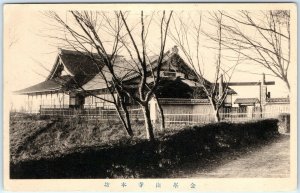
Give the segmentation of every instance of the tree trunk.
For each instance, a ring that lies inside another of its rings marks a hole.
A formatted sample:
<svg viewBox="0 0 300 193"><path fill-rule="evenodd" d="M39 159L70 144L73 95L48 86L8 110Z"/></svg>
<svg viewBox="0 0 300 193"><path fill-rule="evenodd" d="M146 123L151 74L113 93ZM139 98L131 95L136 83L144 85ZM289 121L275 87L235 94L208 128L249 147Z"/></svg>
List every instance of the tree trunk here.
<svg viewBox="0 0 300 193"><path fill-rule="evenodd" d="M142 105L143 115L144 113L145 126L147 135L147 139L151 141L155 140L154 139L154 132L153 127L150 116L150 111L147 103L146 105Z"/></svg>
<svg viewBox="0 0 300 193"><path fill-rule="evenodd" d="M133 137L133 132L131 126L129 115L129 114L126 108L123 108L125 113L126 121L124 118L121 112L120 111L119 106L118 108L116 104L116 109L119 117L127 133L130 137Z"/></svg>
<svg viewBox="0 0 300 193"><path fill-rule="evenodd" d="M156 97L159 112L161 117L161 130L164 131L165 129L165 119L163 110L160 104L160 103Z"/></svg>
<svg viewBox="0 0 300 193"><path fill-rule="evenodd" d="M218 109L214 109L214 118L215 122L220 122L220 117L219 110Z"/></svg>
<svg viewBox="0 0 300 193"><path fill-rule="evenodd" d="M220 117L219 112L220 106L216 106L218 105L214 102L213 97L209 97L209 100L213 110L214 120L216 122L220 122Z"/></svg>
<svg viewBox="0 0 300 193"><path fill-rule="evenodd" d="M127 124L127 128L130 134L130 136L133 136L134 135L132 130L130 118L129 113L126 107L124 108L123 108L125 115L126 122Z"/></svg>
<svg viewBox="0 0 300 193"><path fill-rule="evenodd" d="M132 137L134 135L132 129L131 125L130 116L127 108L123 100L120 100L120 104L122 109L124 110L126 123L127 123L127 127L126 131L127 130L129 135Z"/></svg>
<svg viewBox="0 0 300 193"><path fill-rule="evenodd" d="M261 102L260 103L260 118L263 118L263 108Z"/></svg>

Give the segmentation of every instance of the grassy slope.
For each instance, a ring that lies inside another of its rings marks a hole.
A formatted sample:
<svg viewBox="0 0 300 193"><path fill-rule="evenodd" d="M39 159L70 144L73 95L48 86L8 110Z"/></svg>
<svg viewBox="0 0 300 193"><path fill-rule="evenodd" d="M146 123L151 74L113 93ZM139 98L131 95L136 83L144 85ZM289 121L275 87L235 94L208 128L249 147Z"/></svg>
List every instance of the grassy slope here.
<svg viewBox="0 0 300 193"><path fill-rule="evenodd" d="M20 118L11 117L10 122L10 142L11 162L16 163L27 160L33 160L50 157L57 157L77 151L80 151L84 148L101 148L114 145L120 143L125 143L137 141L145 138L145 132L142 122L134 122L133 125L135 136L133 140L127 136L121 124L114 121L110 121L105 123L95 121L86 121L76 118L72 118L63 120L44 118L36 116L28 116ZM156 135L160 136L162 135L167 135L174 132L174 130L168 130L163 134L159 131L156 131Z"/></svg>
<svg viewBox="0 0 300 193"><path fill-rule="evenodd" d="M89 149L100 149L122 144L134 144L141 140L145 139L145 130L142 122L133 122L133 128L135 136L132 140L127 136L121 124L112 120L105 123L96 121L86 121L76 117L63 120L59 119L50 119L37 116L17 117L18 118L12 116L10 120L10 142L11 162L15 164L27 160L37 160L47 158L61 157L74 152L83 152ZM232 140L238 140L244 134L238 128L246 127L244 128L252 130L251 127L257 127L250 124L235 126L228 124L215 125L213 124L206 126L207 128L200 129L199 132L201 140L208 140L211 133L210 131L218 127L221 127L219 133L216 138L219 147L223 147L222 143L229 145L236 142ZM183 128L177 126L162 132L156 129L155 134L157 138L164 140L164 136L173 136L170 142L174 148L182 148L183 143L185 149L187 144L193 146L189 148L195 149L194 144L186 140L192 139L197 140L199 139L188 135L194 135L194 131L188 131L188 129L192 127L188 127L182 132L178 133ZM202 139L201 136L207 136L208 138L204 138ZM179 139L182 143L177 143ZM256 136L259 134L252 133Z"/></svg>
<svg viewBox="0 0 300 193"><path fill-rule="evenodd" d="M265 120L243 123L214 123L203 126L185 127L174 127L163 132L156 131L157 142L149 144L145 139L143 123L133 123L136 136L132 139L127 137L121 125L113 121L102 123L95 121L85 121L75 118L62 120L56 119L46 119L41 117L33 116L34 117L17 118L11 117L10 123L11 165L11 177L15 179L24 178L42 179L49 178L101 178L138 177L142 178L172 176L172 174L184 172L186 174L220 165L222 161L228 158L236 158L245 153L267 144L278 136L276 120Z"/></svg>

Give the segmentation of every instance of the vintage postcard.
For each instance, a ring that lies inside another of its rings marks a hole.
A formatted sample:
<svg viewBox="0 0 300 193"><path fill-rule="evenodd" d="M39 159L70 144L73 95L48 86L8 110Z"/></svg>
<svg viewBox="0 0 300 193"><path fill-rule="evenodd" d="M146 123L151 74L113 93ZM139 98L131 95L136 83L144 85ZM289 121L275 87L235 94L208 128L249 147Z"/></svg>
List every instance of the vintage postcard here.
<svg viewBox="0 0 300 193"><path fill-rule="evenodd" d="M291 3L211 4L138 4L4 4L4 103L3 141L4 145L4 188L11 191L174 191L291 191L296 189L297 174L297 6Z"/></svg>

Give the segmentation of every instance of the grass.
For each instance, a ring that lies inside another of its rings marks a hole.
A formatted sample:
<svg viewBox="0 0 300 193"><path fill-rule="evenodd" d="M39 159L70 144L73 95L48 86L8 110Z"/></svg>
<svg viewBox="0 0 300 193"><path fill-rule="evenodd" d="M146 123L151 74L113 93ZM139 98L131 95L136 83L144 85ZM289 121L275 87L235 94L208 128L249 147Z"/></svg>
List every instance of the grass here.
<svg viewBox="0 0 300 193"><path fill-rule="evenodd" d="M174 127L165 131L155 130L156 141L150 143L145 138L145 130L142 122L134 122L132 127L136 137L132 138L127 136L121 124L112 120L107 122L89 121L75 117L63 120L58 118L41 117L31 116L33 117L16 118L12 117L10 121L11 159L10 170L12 178L117 178L140 178L165 177L169 173L183 164L197 162L201 162L205 165L207 161L216 159L224 152L245 148L251 145L266 141L273 138L278 135L277 126L277 120L272 119L241 123L215 123L199 126Z"/></svg>
<svg viewBox="0 0 300 193"><path fill-rule="evenodd" d="M10 144L11 162L16 163L28 160L37 160L43 158L50 158L54 156L57 157L87 148L105 148L116 145L120 143L134 143L146 138L146 135L143 122L139 121L134 121L132 125L134 133L134 138L129 138L120 122L112 120L106 122L94 120L87 121L77 117L64 119L45 117L47 116L29 115L23 115L21 116L11 116L10 123ZM179 128L172 128L163 132L160 130L155 130L155 135L161 137L161 136L170 135L181 129Z"/></svg>

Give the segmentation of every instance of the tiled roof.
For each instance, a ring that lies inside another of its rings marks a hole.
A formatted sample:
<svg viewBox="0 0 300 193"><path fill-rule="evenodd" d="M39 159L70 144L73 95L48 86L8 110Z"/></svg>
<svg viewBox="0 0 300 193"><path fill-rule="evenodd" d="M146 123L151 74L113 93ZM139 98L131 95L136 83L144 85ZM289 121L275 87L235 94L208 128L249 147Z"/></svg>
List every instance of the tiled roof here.
<svg viewBox="0 0 300 193"><path fill-rule="evenodd" d="M290 101L290 99L288 98L269 98L268 100L267 98L267 103L289 103Z"/></svg>
<svg viewBox="0 0 300 193"><path fill-rule="evenodd" d="M107 87L106 83L101 74L97 74L97 75L93 77L90 81L83 85L82 88L87 91L98 90L107 88Z"/></svg>
<svg viewBox="0 0 300 193"><path fill-rule="evenodd" d="M24 94L28 94L39 93L49 91L57 91L62 89L64 85L72 79L72 77L68 75L48 80L45 81L32 86L18 91L15 91L16 94L20 94L20 95Z"/></svg>
<svg viewBox="0 0 300 193"><path fill-rule="evenodd" d="M146 72L150 72L152 68L153 69L157 68L158 63L157 62L157 61L159 57L158 55L153 55L155 56L150 56L149 59L151 65L148 65L146 70L148 71ZM127 77L126 76L126 80L131 80L131 79L139 77L139 74L135 71L130 73L129 73ZM163 56L162 63L163 63L168 59L172 56L170 56L170 51L167 51ZM133 60L132 62L134 62ZM138 62L137 60L136 62Z"/></svg>
<svg viewBox="0 0 300 193"><path fill-rule="evenodd" d="M158 99L161 105L162 104L209 104L209 100L207 99L185 99L169 98L160 98Z"/></svg>
<svg viewBox="0 0 300 193"><path fill-rule="evenodd" d="M106 88L106 85L100 74L97 64L95 63L87 53L76 51L61 49L60 50L56 63L53 67L49 76L46 81L16 92L17 93L23 93L21 94L40 92L50 91L59 89L63 86L65 88L74 89L78 88L82 86L86 90L96 90ZM114 68L116 76L124 78L123 81L130 81L138 77L139 75L137 72L138 68L134 60L128 60L119 55L114 63ZM164 54L163 63L167 63L170 59L175 60L176 65L178 65L180 70L189 73L194 73L191 67L187 65L179 55L170 51L168 51ZM60 58L63 64L71 74L71 76L67 82L60 82L57 85L57 79L60 79L55 73L57 70L59 64L58 59ZM151 62L152 68L156 68L158 56L155 55L148 58ZM106 66L102 67L102 71L109 82L111 80L111 76ZM186 80L186 84L191 85L196 84L195 82ZM228 94L237 94L234 90L230 89ZM93 54L96 60L101 60L97 54ZM147 69L150 74L150 64Z"/></svg>
<svg viewBox="0 0 300 193"><path fill-rule="evenodd" d="M257 98L237 98L234 103L235 104L252 104L259 103L259 99Z"/></svg>
<svg viewBox="0 0 300 193"><path fill-rule="evenodd" d="M138 70L138 64L134 64L139 62L135 60L129 60L125 58L121 57L119 57L115 62L113 67L116 75L126 81L129 81L135 78L139 77ZM99 73L90 81L86 83L83 87L86 90L96 90L106 88L106 84L104 81L103 76ZM110 81L111 79L111 75L108 71L108 70L106 66L104 66L102 71L107 80ZM157 64L155 62L158 58L158 56L149 56L148 60L149 59L153 65L152 67L155 68ZM168 52L167 52L164 57L163 62L167 61L166 60L166 56L170 53ZM148 66L147 71L151 72L150 71L150 66ZM152 81L152 79L146 79Z"/></svg>
<svg viewBox="0 0 300 193"><path fill-rule="evenodd" d="M135 62L139 62L138 61L128 60L124 58L120 58L115 62L114 71L115 69L115 74L120 77L123 77L125 81L130 81L140 76L137 72L138 71ZM164 55L163 62L162 60L163 63L168 62L172 59L176 60L176 65L179 65L179 68L183 71L187 72L188 73L194 73L193 69L186 64L177 53L172 53L168 50ZM106 85L102 77L102 75L98 74L89 82L82 87L86 90L97 90L106 88ZM183 82L187 84L191 87L201 87L201 85L196 81L191 80L187 79L182 79ZM148 57L151 62L153 70L154 69L158 66L156 62L158 58L157 54L154 56ZM103 72L109 81L111 78L110 73L107 73L106 67L104 67ZM228 87L228 94L237 94L232 88ZM153 82L153 79L146 79L147 83L150 84ZM150 64L147 69L148 70L150 74ZM209 84L211 83L207 80L204 80ZM137 86L133 86L129 85L129 87L135 87Z"/></svg>
<svg viewBox="0 0 300 193"><path fill-rule="evenodd" d="M29 94L46 92L53 91L61 90L62 88L70 90L72 89L76 89L90 81L95 75L99 73L99 70L96 64L87 53L71 50L60 49L56 62L51 71L50 74L45 81L29 87L15 92L17 94ZM68 75L60 76L56 77L55 73L60 64L58 60L60 58L67 71L71 73ZM96 60L100 60L96 54L93 54Z"/></svg>
<svg viewBox="0 0 300 193"><path fill-rule="evenodd" d="M88 53L76 51L61 49L60 50L59 55L63 63L70 73L75 76L76 75L80 74L85 75L95 75L99 73L99 69L98 69L97 65L88 54ZM97 56L99 55L94 54L94 58L97 60L99 60L101 59Z"/></svg>

